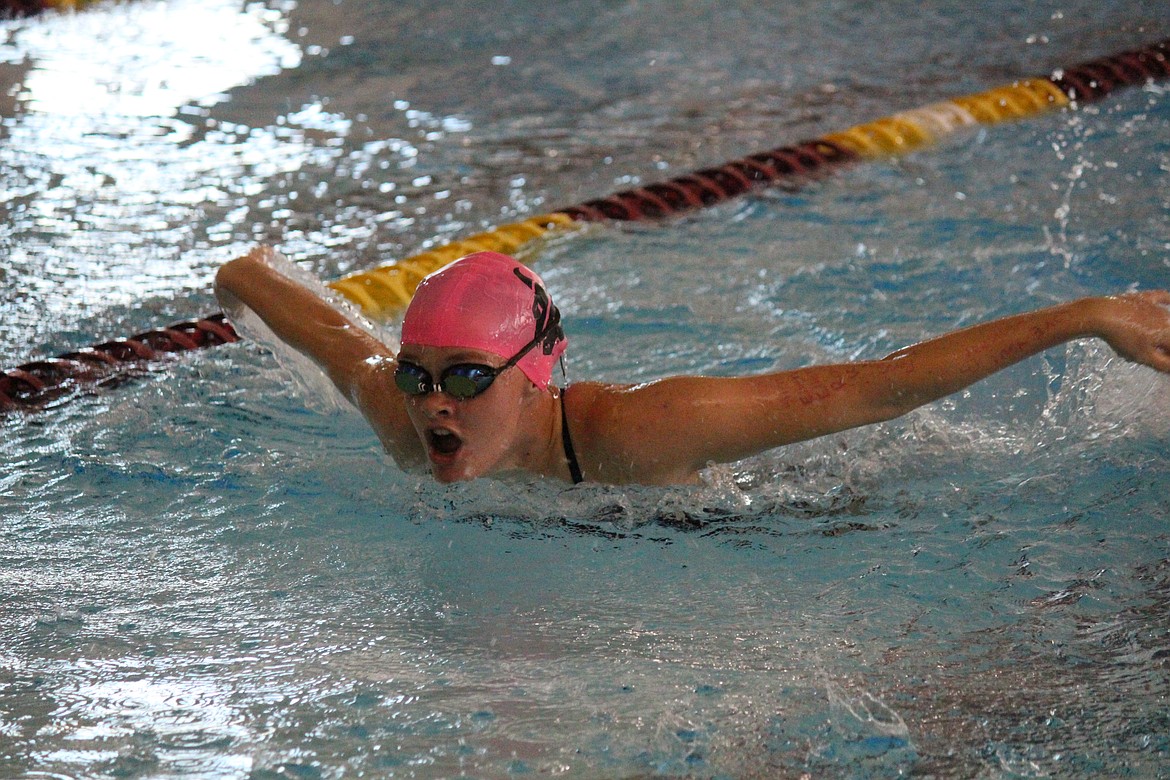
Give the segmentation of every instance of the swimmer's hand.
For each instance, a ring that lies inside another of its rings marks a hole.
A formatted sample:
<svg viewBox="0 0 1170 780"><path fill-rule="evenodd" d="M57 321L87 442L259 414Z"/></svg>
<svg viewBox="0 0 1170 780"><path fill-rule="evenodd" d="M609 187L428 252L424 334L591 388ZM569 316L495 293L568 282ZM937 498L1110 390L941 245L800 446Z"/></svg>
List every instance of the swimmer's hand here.
<svg viewBox="0 0 1170 780"><path fill-rule="evenodd" d="M1130 361L1146 365L1165 373L1170 373L1170 291L1154 290L1086 300L1087 304L1093 308L1098 324L1094 330L1118 355Z"/></svg>
<svg viewBox="0 0 1170 780"><path fill-rule="evenodd" d="M221 306L229 318L239 314L241 309L248 305L244 300L264 295L267 272L275 274L274 261L275 249L265 245L259 245L243 256L237 258L221 266L216 275L214 292Z"/></svg>

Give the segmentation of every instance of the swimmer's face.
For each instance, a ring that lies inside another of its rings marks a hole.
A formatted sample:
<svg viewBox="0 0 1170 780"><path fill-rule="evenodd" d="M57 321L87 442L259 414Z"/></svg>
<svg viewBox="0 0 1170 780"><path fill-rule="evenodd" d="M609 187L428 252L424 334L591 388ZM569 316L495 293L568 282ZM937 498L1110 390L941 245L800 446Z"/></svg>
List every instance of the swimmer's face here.
<svg viewBox="0 0 1170 780"><path fill-rule="evenodd" d="M523 434L527 429L528 401L537 390L522 372L513 366L501 372L486 390L471 398L459 399L447 392L436 390L420 395L403 394L406 410L429 460L433 476L440 482L467 480L520 468L526 453ZM499 367L506 363L503 358L480 350L457 348L421 347L412 345L403 348L397 359L423 369L435 382L452 366L471 364Z"/></svg>

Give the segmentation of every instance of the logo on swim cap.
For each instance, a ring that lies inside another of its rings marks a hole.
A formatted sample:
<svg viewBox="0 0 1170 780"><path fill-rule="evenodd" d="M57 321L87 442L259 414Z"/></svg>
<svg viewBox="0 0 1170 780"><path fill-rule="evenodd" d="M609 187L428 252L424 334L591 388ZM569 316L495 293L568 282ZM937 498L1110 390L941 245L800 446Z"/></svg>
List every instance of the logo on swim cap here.
<svg viewBox="0 0 1170 780"><path fill-rule="evenodd" d="M532 312L536 327L536 332L532 335L532 340L540 339L540 346L544 355L551 355L558 344L566 341L560 322L560 312L553 304L543 284L526 276L519 268L514 268L513 273L524 283L533 289L534 296L532 306Z"/></svg>
<svg viewBox="0 0 1170 780"><path fill-rule="evenodd" d="M538 275L509 256L494 252L478 252L459 259L426 277L419 285L403 319L402 345L469 348L485 351L506 360L537 339L538 344L517 361L516 365L540 389L546 389L551 380L552 369L568 345L560 324L560 315Z"/></svg>

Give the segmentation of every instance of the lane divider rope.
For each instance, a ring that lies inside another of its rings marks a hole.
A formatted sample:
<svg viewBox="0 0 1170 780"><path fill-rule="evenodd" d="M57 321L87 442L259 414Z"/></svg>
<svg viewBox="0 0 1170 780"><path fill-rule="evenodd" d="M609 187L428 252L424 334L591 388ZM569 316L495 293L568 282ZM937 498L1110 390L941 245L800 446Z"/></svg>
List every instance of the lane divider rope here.
<svg viewBox="0 0 1170 780"><path fill-rule="evenodd" d="M383 321L402 311L423 277L461 256L483 249L515 254L526 245L582 228L586 223L662 219L718 204L763 186L797 187L854 162L902 154L931 144L966 128L1009 121L1095 101L1119 89L1170 77L1170 41L1166 40L1055 71L1049 77L1025 79L977 93L907 110L819 138L747 156L661 182L641 186L495 228L380 267L352 274L329 283L330 287L358 305L371 318ZM121 340L111 341L50 359L29 362L0 374L0 411L41 406L79 387L104 382L120 371L168 354L233 342L239 338L221 313L194 321L177 324Z"/></svg>
<svg viewBox="0 0 1170 780"><path fill-rule="evenodd" d="M159 360L168 354L210 347L238 341L239 336L221 312L200 319L176 323L129 337L105 342L50 358L26 363L0 374L0 412L44 405L74 388L98 385L112 381L146 362Z"/></svg>
<svg viewBox="0 0 1170 780"><path fill-rule="evenodd" d="M347 276L329 285L357 304L370 316L380 320L404 308L419 280L450 261L483 247L506 252L532 239L573 228L584 222L623 221L659 219L718 204L760 186L782 183L791 186L825 175L835 167L865 159L901 154L934 143L965 128L1014 120L1098 99L1117 88L1170 76L1170 40L1056 71L1051 77L1026 79L978 93L912 109L813 140L752 155L665 181L627 190L490 231L386 265Z"/></svg>
<svg viewBox="0 0 1170 780"><path fill-rule="evenodd" d="M24 17L36 15L48 11L67 12L79 10L97 0L0 0L0 18L13 17Z"/></svg>

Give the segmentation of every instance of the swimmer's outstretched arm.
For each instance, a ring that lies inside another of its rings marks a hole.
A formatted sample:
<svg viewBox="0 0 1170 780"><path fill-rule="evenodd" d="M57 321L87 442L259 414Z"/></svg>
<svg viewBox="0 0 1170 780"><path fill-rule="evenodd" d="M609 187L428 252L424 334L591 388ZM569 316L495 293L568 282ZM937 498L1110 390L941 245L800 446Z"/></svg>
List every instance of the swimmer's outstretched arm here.
<svg viewBox="0 0 1170 780"><path fill-rule="evenodd" d="M401 393L394 389L393 377L395 353L389 347L350 321L314 291L279 272L270 261L275 252L271 247L259 246L250 252L223 265L216 274L216 294L226 310L231 311L237 302L247 306L264 321L277 337L320 366L340 392L362 412L392 456L403 466L422 463L424 454L405 410Z"/></svg>
<svg viewBox="0 0 1170 780"><path fill-rule="evenodd" d="M923 405L953 393L1030 356L1071 340L1093 336L1105 340L1120 356L1170 374L1170 294L1164 290L1079 300L966 328L900 350L880 360L813 367L758 376L736 378L678 377L633 387L594 391L586 418L592 422L596 442L610 444L597 452L598 459L610 462L613 481L662 482L680 481L712 462L731 462L775 447L897 417Z"/></svg>

